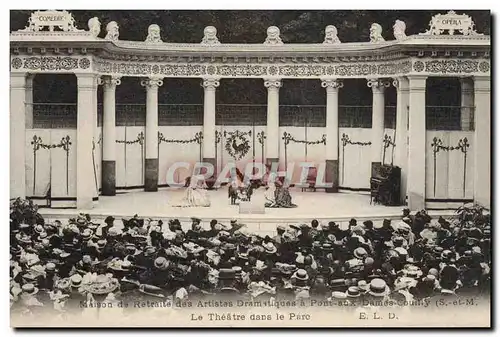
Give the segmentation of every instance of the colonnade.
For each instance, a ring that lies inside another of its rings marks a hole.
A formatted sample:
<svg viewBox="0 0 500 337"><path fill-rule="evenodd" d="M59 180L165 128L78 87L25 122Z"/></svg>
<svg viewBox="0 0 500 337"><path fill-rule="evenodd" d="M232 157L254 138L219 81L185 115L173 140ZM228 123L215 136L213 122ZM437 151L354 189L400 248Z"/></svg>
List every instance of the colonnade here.
<svg viewBox="0 0 500 337"><path fill-rule="evenodd" d="M382 163L384 128L384 90L392 84L397 88L395 165L402 167L402 196L406 195L409 208L415 210L425 208L425 164L426 132L425 112L426 76L411 75L392 79L368 78L366 83L373 91L372 125L372 167ZM93 181L92 148L97 128L97 87L100 83L104 86L103 115L102 195L116 195L115 119L116 111L115 94L121 78L91 74L76 74L78 86L77 149L77 209L91 209L94 195L94 185L88 182ZM475 105L475 145L479 150L475 152L474 200L488 206L490 202L490 77L475 77L464 80L462 104ZM28 74L12 72L11 76L10 93L11 106L10 110L11 144L11 197L25 197L25 131L30 119L29 107L32 100L32 80ZM140 81L146 90L145 173L145 191L158 191L158 89L163 83L163 78L151 77ZM339 92L343 86L342 79L336 78L321 79L321 85L326 91L326 182L333 184L326 192L337 192L339 178L339 129L338 114ZM282 83L280 79L264 79L264 86L268 89L266 140L266 164L279 162L280 133L279 128L279 91ZM220 84L219 79L207 78L202 80L204 92L203 161L215 164L215 122L216 106L215 93Z"/></svg>

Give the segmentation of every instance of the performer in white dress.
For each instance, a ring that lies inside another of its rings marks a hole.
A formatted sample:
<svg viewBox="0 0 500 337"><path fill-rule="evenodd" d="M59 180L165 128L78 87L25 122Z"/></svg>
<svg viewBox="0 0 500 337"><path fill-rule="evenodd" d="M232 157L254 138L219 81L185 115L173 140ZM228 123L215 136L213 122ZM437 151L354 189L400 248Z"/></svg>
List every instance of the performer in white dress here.
<svg viewBox="0 0 500 337"><path fill-rule="evenodd" d="M185 194L180 204L173 206L182 207L209 207L211 203L208 195L206 190L207 186L202 176L193 176L190 181L190 185L186 188Z"/></svg>
<svg viewBox="0 0 500 337"><path fill-rule="evenodd" d="M266 202L265 205L267 207L274 207L275 205L275 196L276 192L275 177L272 173L268 178L268 182L267 187L265 193L264 192Z"/></svg>

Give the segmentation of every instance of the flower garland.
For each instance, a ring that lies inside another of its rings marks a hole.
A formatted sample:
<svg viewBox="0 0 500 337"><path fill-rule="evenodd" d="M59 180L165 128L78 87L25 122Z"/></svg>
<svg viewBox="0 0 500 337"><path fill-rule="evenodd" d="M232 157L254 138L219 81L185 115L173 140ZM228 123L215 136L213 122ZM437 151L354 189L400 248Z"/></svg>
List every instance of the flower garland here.
<svg viewBox="0 0 500 337"><path fill-rule="evenodd" d="M201 144L201 143L203 139L203 133L200 131L195 134L194 138L186 140L170 139L166 139L162 133L158 131L158 143L161 144L162 142L167 143L176 143L185 144L192 143L197 142L195 143Z"/></svg>
<svg viewBox="0 0 500 337"><path fill-rule="evenodd" d="M343 134L341 140L344 148L347 144L354 145L367 146L372 144L370 141L366 142L360 142L356 141L356 142L351 141L348 135L344 133Z"/></svg>
<svg viewBox="0 0 500 337"><path fill-rule="evenodd" d="M49 149L62 148L66 153L66 188L68 196L69 194L69 155L70 147L72 144L70 136L68 135L62 138L59 143L55 144L44 144L42 138L36 135L34 135L30 145L33 145L34 167L33 172L33 195L35 195L36 187L36 171L37 173L36 167L37 159L36 154L38 150L43 149Z"/></svg>
<svg viewBox="0 0 500 337"><path fill-rule="evenodd" d="M467 157L467 150L470 146L467 137L462 138L464 139L459 139L457 146L447 146L443 145L443 141L440 138L434 137L431 146L433 149L433 160L434 164L433 181L433 187L434 195L436 195L436 190L437 166L436 161L437 163L437 153L441 151L441 150L445 151L449 151L460 150L464 154L463 177L463 197L465 197L466 187L466 179Z"/></svg>
<svg viewBox="0 0 500 337"><path fill-rule="evenodd" d="M67 136L62 138L60 142L57 144L44 144L42 138L34 134L33 141L30 142L33 146L33 151L35 152L39 150L40 148L45 149L62 148L66 151L68 152L71 144L70 137L68 134Z"/></svg>
<svg viewBox="0 0 500 337"><path fill-rule="evenodd" d="M251 130L247 132L242 132L238 131L232 132L228 132L224 131L224 137L228 137L226 139L225 148L228 153L233 159L238 160L246 155L250 149L250 145L247 136L251 136L252 132ZM236 144L237 140L241 142L240 144Z"/></svg>
<svg viewBox="0 0 500 337"><path fill-rule="evenodd" d="M122 140L116 140L116 143L125 144L129 145L138 143L141 145L145 144L144 143L144 133L141 131L137 136L137 138L136 139L132 141Z"/></svg>
<svg viewBox="0 0 500 337"><path fill-rule="evenodd" d="M312 141L302 140L298 140L293 137L290 133L284 132L282 139L285 141L285 145L287 145L291 142L300 143L310 145L322 144L326 144L326 136L327 135L323 134L320 140Z"/></svg>

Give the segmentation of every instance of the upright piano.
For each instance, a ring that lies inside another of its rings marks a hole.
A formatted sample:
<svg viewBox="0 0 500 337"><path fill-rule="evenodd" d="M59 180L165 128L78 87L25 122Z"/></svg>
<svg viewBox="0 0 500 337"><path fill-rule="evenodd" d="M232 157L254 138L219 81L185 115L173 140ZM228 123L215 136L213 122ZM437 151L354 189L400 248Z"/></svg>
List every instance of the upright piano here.
<svg viewBox="0 0 500 337"><path fill-rule="evenodd" d="M376 203L388 206L395 206L401 204L400 198L401 168L397 166L387 165L381 165L374 168L370 182L371 198L370 203Z"/></svg>

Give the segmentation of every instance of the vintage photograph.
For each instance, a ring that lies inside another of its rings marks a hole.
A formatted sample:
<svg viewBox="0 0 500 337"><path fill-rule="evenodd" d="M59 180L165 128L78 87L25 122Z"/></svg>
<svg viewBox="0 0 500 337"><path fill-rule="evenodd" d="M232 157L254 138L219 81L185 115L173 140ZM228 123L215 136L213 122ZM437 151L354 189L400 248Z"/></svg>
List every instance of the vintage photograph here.
<svg viewBox="0 0 500 337"><path fill-rule="evenodd" d="M12 327L204 327L331 327L491 327L491 182L491 11L482 10L10 10L10 323Z"/></svg>

